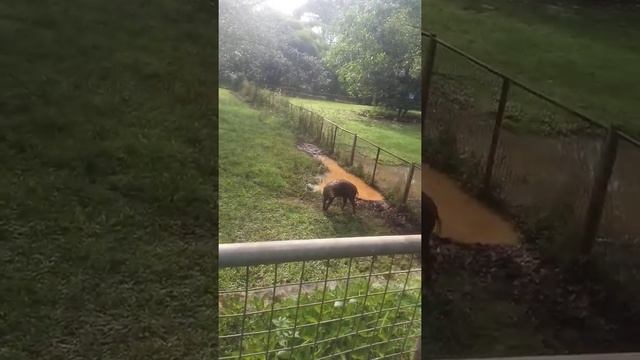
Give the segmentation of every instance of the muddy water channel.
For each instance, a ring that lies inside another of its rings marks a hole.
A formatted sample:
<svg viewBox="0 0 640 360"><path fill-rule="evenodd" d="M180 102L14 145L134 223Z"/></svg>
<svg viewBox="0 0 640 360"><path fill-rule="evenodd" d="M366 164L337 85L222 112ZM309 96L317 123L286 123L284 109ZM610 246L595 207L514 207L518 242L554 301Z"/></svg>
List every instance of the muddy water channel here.
<svg viewBox="0 0 640 360"><path fill-rule="evenodd" d="M324 155L318 155L317 157L323 164L327 170L316 190L321 191L325 185L334 180L343 179L352 183L357 187L358 191L357 197L364 200L373 201L381 201L385 199L378 191L374 189L358 177L348 172L338 165L336 161Z"/></svg>
<svg viewBox="0 0 640 360"><path fill-rule="evenodd" d="M322 151L313 144L298 144L298 149L311 155L322 163L327 170L319 179L319 185L313 186L313 190L321 192L326 185L331 181L341 179L349 181L357 187L358 193L357 198L368 201L383 201L384 199L383 195L360 178L348 172L339 165L336 161L325 155L322 155Z"/></svg>
<svg viewBox="0 0 640 360"><path fill-rule="evenodd" d="M518 244L520 236L513 225L472 197L464 192L459 185L445 175L423 164L422 169L422 189L432 197L438 208L441 219L440 237L450 238L452 241L464 243L500 244L502 245Z"/></svg>

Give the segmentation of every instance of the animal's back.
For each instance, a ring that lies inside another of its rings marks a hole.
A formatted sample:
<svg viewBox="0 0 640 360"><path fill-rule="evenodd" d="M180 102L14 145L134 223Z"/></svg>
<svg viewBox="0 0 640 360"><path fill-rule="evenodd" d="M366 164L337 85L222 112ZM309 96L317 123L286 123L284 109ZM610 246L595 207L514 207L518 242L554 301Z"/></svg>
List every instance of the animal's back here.
<svg viewBox="0 0 640 360"><path fill-rule="evenodd" d="M424 235L429 236L431 235L437 223L439 225L438 231L440 231L440 220L438 212L437 206L431 197L423 192L422 193L422 207L423 213L422 215L425 226L424 227L425 231Z"/></svg>
<svg viewBox="0 0 640 360"><path fill-rule="evenodd" d="M357 187L351 183L345 180L333 180L324 187L324 192L330 192L334 196L349 198L355 198L357 191Z"/></svg>

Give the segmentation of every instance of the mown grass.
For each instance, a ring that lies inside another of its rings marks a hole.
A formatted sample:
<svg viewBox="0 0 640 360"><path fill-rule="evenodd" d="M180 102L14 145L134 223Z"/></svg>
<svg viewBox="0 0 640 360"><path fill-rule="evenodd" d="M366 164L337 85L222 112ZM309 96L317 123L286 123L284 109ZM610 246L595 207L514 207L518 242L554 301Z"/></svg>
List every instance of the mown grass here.
<svg viewBox="0 0 640 360"><path fill-rule="evenodd" d="M0 359L69 359L73 358L132 359L216 358L215 223L217 173L215 76L216 7L207 2L160 1L151 3L119 1L8 1L0 5L0 67L0 230L0 299Z"/></svg>
<svg viewBox="0 0 640 360"><path fill-rule="evenodd" d="M421 123L403 123L386 120L378 120L360 114L365 111L376 112L376 108L372 106L342 103L322 100L291 98L291 103L311 110L344 128L355 133L360 137L366 139L408 161L421 164L421 144L420 140L421 128ZM412 116L416 116L416 112L411 112Z"/></svg>
<svg viewBox="0 0 640 360"><path fill-rule="evenodd" d="M604 124L616 124L635 134L640 134L640 126L637 115L637 104L640 99L640 71L636 65L640 60L640 46L636 40L640 35L640 11L632 9L600 8L587 6L557 5L521 0L514 2L491 0L480 3L468 0L423 0L423 26L452 44L558 100L591 116ZM470 67L471 71L478 73L483 72ZM534 103L527 108L536 108ZM499 87L493 91L499 94Z"/></svg>

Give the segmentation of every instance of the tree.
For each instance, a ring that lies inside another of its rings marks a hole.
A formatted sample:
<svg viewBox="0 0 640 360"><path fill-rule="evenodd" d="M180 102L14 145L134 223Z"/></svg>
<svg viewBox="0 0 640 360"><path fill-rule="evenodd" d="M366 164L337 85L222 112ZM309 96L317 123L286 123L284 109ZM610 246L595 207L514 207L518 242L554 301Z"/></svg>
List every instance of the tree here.
<svg viewBox="0 0 640 360"><path fill-rule="evenodd" d="M350 95L361 98L366 97L374 98L378 104L398 110L397 120L401 120L411 106L419 107L421 52L419 21L419 11L417 15L411 1L392 1L373 0L357 3L349 8L335 23L336 38L330 49L326 61L336 73L341 84Z"/></svg>
<svg viewBox="0 0 640 360"><path fill-rule="evenodd" d="M330 76L320 57L328 48L321 37L312 32L309 25L266 8L258 8L259 1L239 0L221 0L219 17L220 21L219 51L220 81L228 83L235 82L240 78L245 78L265 87L276 88L285 86L298 88L310 91L318 91L329 83Z"/></svg>

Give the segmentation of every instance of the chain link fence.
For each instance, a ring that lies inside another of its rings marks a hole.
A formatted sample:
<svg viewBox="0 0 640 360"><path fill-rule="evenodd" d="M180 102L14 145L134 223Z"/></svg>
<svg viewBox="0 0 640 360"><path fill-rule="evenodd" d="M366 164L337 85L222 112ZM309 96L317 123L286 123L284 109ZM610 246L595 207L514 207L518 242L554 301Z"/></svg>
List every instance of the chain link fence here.
<svg viewBox="0 0 640 360"><path fill-rule="evenodd" d="M514 219L529 238L552 247L555 253L569 256L590 255L628 288L640 285L640 267L635 260L640 253L640 227L636 217L640 209L640 142L614 127L602 125L586 116L530 88L454 47L432 34L423 32L425 55L423 59L424 78L423 111L423 159L432 166L439 168L458 180L472 192L486 199Z"/></svg>

